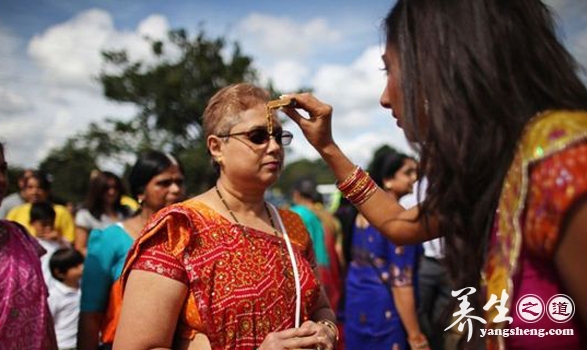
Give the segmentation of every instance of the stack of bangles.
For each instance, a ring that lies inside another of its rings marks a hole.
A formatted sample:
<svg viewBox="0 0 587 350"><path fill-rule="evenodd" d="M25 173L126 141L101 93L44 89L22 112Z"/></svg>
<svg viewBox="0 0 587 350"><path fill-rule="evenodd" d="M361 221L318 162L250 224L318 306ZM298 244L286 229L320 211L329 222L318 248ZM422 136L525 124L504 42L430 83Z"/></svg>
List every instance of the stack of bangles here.
<svg viewBox="0 0 587 350"><path fill-rule="evenodd" d="M350 176L349 176L344 181L336 183L338 188L346 199L348 199L352 204L356 206L360 205L370 198L375 193L377 186L375 182L370 177L367 172L363 171L358 165Z"/></svg>
<svg viewBox="0 0 587 350"><path fill-rule="evenodd" d="M331 321L327 319L323 319L316 322L316 323L325 325L327 327L332 330L335 337L335 347L339 340L339 331L336 325Z"/></svg>
<svg viewBox="0 0 587 350"><path fill-rule="evenodd" d="M421 334L418 334L420 335L408 339L408 343L409 343L411 349L420 350L429 348L429 345L425 336Z"/></svg>

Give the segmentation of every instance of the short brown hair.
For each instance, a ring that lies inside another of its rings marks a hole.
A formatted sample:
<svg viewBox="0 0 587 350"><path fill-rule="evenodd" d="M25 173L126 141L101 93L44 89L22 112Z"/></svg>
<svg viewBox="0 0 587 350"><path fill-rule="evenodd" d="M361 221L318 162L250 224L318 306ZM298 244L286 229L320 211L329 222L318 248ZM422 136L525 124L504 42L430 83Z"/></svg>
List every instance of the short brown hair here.
<svg viewBox="0 0 587 350"><path fill-rule="evenodd" d="M223 88L216 93L210 100L204 112L203 119L203 123L204 139L211 135L228 133L232 127L238 123L240 118L241 113L261 103L267 102L269 98L269 93L264 89L248 83L238 83Z"/></svg>

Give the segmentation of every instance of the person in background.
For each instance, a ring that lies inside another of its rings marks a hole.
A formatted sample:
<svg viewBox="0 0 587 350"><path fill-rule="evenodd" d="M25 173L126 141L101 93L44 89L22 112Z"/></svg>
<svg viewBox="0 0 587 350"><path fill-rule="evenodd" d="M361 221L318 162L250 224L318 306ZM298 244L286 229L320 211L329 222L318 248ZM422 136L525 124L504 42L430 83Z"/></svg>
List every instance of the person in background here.
<svg viewBox="0 0 587 350"><path fill-rule="evenodd" d="M300 178L294 184L292 192L292 198L293 204L290 209L301 217L303 222L311 237L316 258L318 275L332 306L335 305L331 302L338 300L339 289L333 279L331 268L331 261L326 243L326 236L324 224L313 209L314 203L318 196L315 180L307 178Z"/></svg>
<svg viewBox="0 0 587 350"><path fill-rule="evenodd" d="M38 171L34 171L30 176L25 179L25 197L29 202L16 207L9 211L6 219L15 221L24 226L34 237L38 234L30 225L30 212L32 204L34 203L51 201L51 184L48 177L45 173ZM67 208L63 205L52 203L54 209L56 214L55 223L55 229L59 236L69 242L73 242L74 238L74 224L73 219Z"/></svg>
<svg viewBox="0 0 587 350"><path fill-rule="evenodd" d="M423 251L418 270L418 287L419 293L418 316L421 328L427 339L432 350L452 349L456 345L452 333L445 330L449 324L450 314L452 285L446 268L444 239L440 237L422 243ZM415 206L424 199L427 183L426 179L420 179L415 187L419 189L416 193L412 193L401 198L399 202L403 207L408 208Z"/></svg>
<svg viewBox="0 0 587 350"><path fill-rule="evenodd" d="M53 278L49 284L49 295L48 302L50 311L54 321L55 331L59 350L75 350L77 341L78 322L80 311L80 300L81 296L80 287L80 281L84 267L84 256L78 251L70 247L57 249L51 256L49 260L49 267Z"/></svg>
<svg viewBox="0 0 587 350"><path fill-rule="evenodd" d="M6 218L9 211L13 208L27 202L25 198L26 194L24 190L25 184L25 179L33 173L33 169L26 169L18 176L18 191L11 194L6 197L0 206L0 219Z"/></svg>
<svg viewBox="0 0 587 350"><path fill-rule="evenodd" d="M344 350L343 324L339 317L342 307L342 303L344 291L344 261L342 245L343 236L341 224L337 217L333 215L330 211L325 208L322 194L318 191L315 183L316 190L314 192L312 209L323 224L325 236L325 245L329 254L330 272L332 279L331 285L325 287L331 290L326 290L331 306L337 315L337 325L339 332L339 340L336 346L336 350Z"/></svg>
<svg viewBox="0 0 587 350"><path fill-rule="evenodd" d="M91 231L96 228L101 229L120 221L131 215L131 209L125 206L121 202L121 196L125 192L122 182L118 176L110 172L99 172L91 178L89 188L83 208L77 211L75 218L75 248L84 254L86 254L88 236Z"/></svg>
<svg viewBox="0 0 587 350"><path fill-rule="evenodd" d="M216 185L211 189L191 199L163 209L152 218L130 252L121 278L125 286L122 311L113 348L128 350L152 348L173 349L302 349L332 349L337 337L334 316L314 270L315 263L311 240L299 216L288 210L275 208L264 200L267 188L276 182L284 164L284 147L291 142L293 135L283 129L275 113L268 105L268 91L250 84L238 83L221 89L210 100L203 115L203 136L218 173Z"/></svg>
<svg viewBox="0 0 587 350"><path fill-rule="evenodd" d="M55 229L55 220L56 214L52 204L48 202L40 202L32 204L30 212L30 226L34 229L37 234L36 239L46 251L46 254L41 257L41 261L44 278L48 286L50 285L50 281L53 279L49 263L50 258L57 249L69 247L70 243L61 238Z"/></svg>
<svg viewBox="0 0 587 350"><path fill-rule="evenodd" d="M578 65L557 37L551 10L540 0L497 1L493 0L397 0L385 20L386 46L383 58L388 81L380 99L381 106L390 109L407 138L419 146L421 174L428 180L426 197L421 205L406 210L372 182L369 176L344 155L332 138L331 124L332 108L307 93L286 95L309 114L305 119L293 108L283 109L303 130L304 135L332 169L341 190L371 223L396 244L416 243L444 235L447 264L458 297L470 303L470 316L480 317L469 323L461 344L478 348L484 341L486 349L584 349L587 345L583 335L587 333L587 283L582 269L586 264L587 224L587 88L578 73ZM546 301L558 294L565 294L575 302L576 314L562 324L544 316L532 324L523 321L513 309L528 294L534 294ZM534 329L547 329L561 334L571 328L572 335L554 335L546 337L511 335L512 331L528 334ZM488 332L510 335L482 337L477 327L485 327ZM453 316L463 315L458 309Z"/></svg>
<svg viewBox="0 0 587 350"><path fill-rule="evenodd" d="M422 334L417 315L417 280L418 261L421 255L421 245L411 245L397 246L390 242L367 221L360 213L355 219L351 240L352 244L351 253L352 259L349 265L345 287L346 292L344 325L345 345L347 349L389 349L406 350L410 348L428 349L425 336ZM417 178L417 164L411 157L393 151L376 154L369 167L369 172L377 184L386 190L389 196L399 199L412 192L413 185Z"/></svg>
<svg viewBox="0 0 587 350"><path fill-rule="evenodd" d="M129 174L129 182L132 195L140 204L140 208L132 217L102 229L95 229L91 232L88 244L87 257L81 287L82 292L81 309L78 336L78 349L83 350L95 350L100 345L110 347L113 341L121 304L121 286L119 278L129 249L151 216L156 212L167 206L183 199L185 192L183 167L173 155L157 151L150 151L139 155Z"/></svg>
<svg viewBox="0 0 587 350"><path fill-rule="evenodd" d="M41 349L56 350L57 346L52 318L48 306L47 296L48 292L44 280L39 257L46 252L30 234L18 223L0 219L0 347L7 349ZM7 168L4 153L4 145L0 142L0 205L8 188Z"/></svg>

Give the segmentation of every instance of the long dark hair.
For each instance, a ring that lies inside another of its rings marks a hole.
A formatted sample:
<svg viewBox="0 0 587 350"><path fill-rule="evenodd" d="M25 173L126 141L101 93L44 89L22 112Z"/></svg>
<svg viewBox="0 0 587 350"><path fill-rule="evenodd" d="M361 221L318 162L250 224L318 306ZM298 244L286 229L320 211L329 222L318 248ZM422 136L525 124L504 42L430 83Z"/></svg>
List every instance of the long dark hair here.
<svg viewBox="0 0 587 350"><path fill-rule="evenodd" d="M478 286L490 229L503 181L514 155L516 143L528 121L539 112L554 109L587 109L587 90L578 77L578 65L556 37L553 20L549 9L539 0L399 0L384 21L388 47L398 52L401 72L401 87L404 97L404 127L407 133L414 136L421 154L420 168L429 181L425 200L421 207L422 221L434 214L439 219L439 230L445 237L449 269L457 287ZM421 108L424 102L429 108Z"/></svg>
<svg viewBox="0 0 587 350"><path fill-rule="evenodd" d="M118 176L111 172L105 171L99 173L91 179L88 193L85 201L85 205L89 212L98 220L100 220L102 214L104 214L106 210L106 204L104 200L104 195L109 189L109 180L114 180L116 188L118 193L118 197L115 201L113 208L115 212L120 213L124 216L127 216L131 213L129 208L120 203L120 199L126 192L122 182Z"/></svg>
<svg viewBox="0 0 587 350"><path fill-rule="evenodd" d="M399 153L391 149L375 154L371 162L368 167L368 171L372 178L379 187L384 188L384 180L394 177L397 172L404 166L405 162L409 157L403 153Z"/></svg>

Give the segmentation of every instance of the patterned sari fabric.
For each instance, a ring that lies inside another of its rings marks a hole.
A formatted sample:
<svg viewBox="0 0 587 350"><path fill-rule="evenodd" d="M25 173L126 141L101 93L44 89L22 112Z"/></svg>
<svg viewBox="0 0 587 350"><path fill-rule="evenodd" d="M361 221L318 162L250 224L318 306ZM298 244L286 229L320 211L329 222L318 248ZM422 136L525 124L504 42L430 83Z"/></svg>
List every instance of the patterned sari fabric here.
<svg viewBox="0 0 587 350"><path fill-rule="evenodd" d="M251 349L259 346L268 333L294 327L295 291L293 272L284 239L255 229L234 224L206 205L194 199L162 209L149 223L131 249L122 277L124 285L131 270L135 269L153 272L186 283L189 292L180 315L176 336L186 339L193 339L197 333L205 333L213 349ZM316 264L310 238L299 217L295 213L285 210L278 211L292 243L301 280L302 298L302 322L308 319L313 312L320 292L320 285L313 272Z"/></svg>
<svg viewBox="0 0 587 350"><path fill-rule="evenodd" d="M586 346L580 343L577 317L564 323L553 322L546 314L536 323L526 323L516 314L517 301L527 294L533 294L541 298L545 305L552 296L565 292L555 270L553 256L560 241L561 225L566 214L578 200L587 195L587 113L579 112L558 111L544 113L530 120L521 139L515 157L506 177L497 210L484 276L487 299L493 294L500 298L504 289L510 298L504 304L509 310L508 316L512 317L513 323L494 322L499 313L496 307L489 308L485 318L488 323L487 328L553 329L574 329L574 336L531 336L487 337L487 349L513 348L518 349L553 348L576 349Z"/></svg>
<svg viewBox="0 0 587 350"><path fill-rule="evenodd" d="M0 220L0 349L58 349L52 320L47 301L48 292L43 278L39 256L45 253L43 249L21 226L9 221Z"/></svg>

